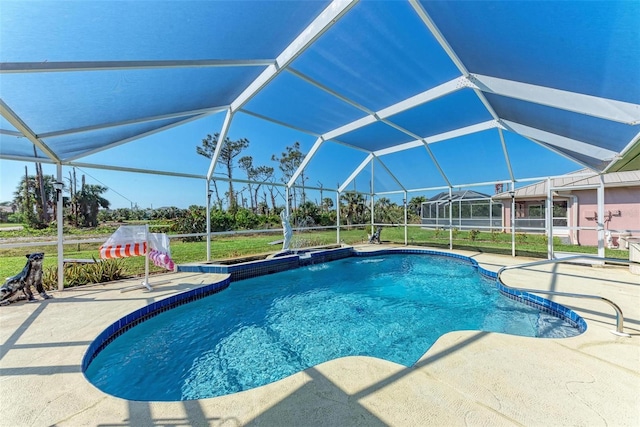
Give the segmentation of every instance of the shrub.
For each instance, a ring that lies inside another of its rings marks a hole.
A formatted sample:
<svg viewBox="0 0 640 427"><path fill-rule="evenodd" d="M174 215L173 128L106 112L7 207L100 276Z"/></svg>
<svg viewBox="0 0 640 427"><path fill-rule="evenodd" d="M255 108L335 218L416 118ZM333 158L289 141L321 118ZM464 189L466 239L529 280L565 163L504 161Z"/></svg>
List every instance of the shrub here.
<svg viewBox="0 0 640 427"><path fill-rule="evenodd" d="M204 233L206 230L206 212L204 207L196 206L194 205L189 207L173 224L173 231L180 234L189 234ZM188 237L183 239L186 241L201 241L203 237Z"/></svg>
<svg viewBox="0 0 640 427"><path fill-rule="evenodd" d="M84 285L92 283L102 283L121 279L126 277L124 273L124 265L122 259L110 259L90 264L73 264L65 266L65 280L64 287L72 287ZM46 290L57 289L58 274L57 276L57 267L52 267L54 266L43 269L43 285Z"/></svg>
<svg viewBox="0 0 640 427"><path fill-rule="evenodd" d="M332 226L336 224L336 213L335 211L331 211L329 212L324 212L319 214L316 223L321 226Z"/></svg>
<svg viewBox="0 0 640 427"><path fill-rule="evenodd" d="M235 219L235 224L237 228L249 230L256 228L259 223L259 221L256 214L247 209L241 208L236 212Z"/></svg>
<svg viewBox="0 0 640 427"><path fill-rule="evenodd" d="M45 290L52 290L57 288L57 267L53 266L49 267L43 269L42 283Z"/></svg>
<svg viewBox="0 0 640 427"><path fill-rule="evenodd" d="M211 210L210 215L211 232L229 231L234 228L235 221L232 215L228 212L221 210L217 209L215 210ZM206 221L203 224L205 228L202 232L206 232ZM203 210L205 214L206 216L206 211ZM237 212L239 213L243 211Z"/></svg>
<svg viewBox="0 0 640 427"><path fill-rule="evenodd" d="M526 243L527 239L527 234L525 233L516 233L516 242L521 244Z"/></svg>
<svg viewBox="0 0 640 427"><path fill-rule="evenodd" d="M471 241L475 241L480 233L480 231L476 229L473 229L469 231L469 238Z"/></svg>

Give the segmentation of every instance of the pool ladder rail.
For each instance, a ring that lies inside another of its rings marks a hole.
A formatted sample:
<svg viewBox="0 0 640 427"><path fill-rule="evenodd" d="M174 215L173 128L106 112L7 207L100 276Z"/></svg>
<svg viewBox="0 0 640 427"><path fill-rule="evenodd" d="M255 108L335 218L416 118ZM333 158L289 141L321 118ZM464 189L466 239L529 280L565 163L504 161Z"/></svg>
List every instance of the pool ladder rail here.
<svg viewBox="0 0 640 427"><path fill-rule="evenodd" d="M540 290L536 289L518 288L510 286L503 282L500 277L503 272L507 270L516 269L549 264L555 264L583 259L586 260L596 260L599 262L606 262L631 265L636 262L613 258L607 258L588 255L577 255L575 256L570 256L557 259L545 260L522 264L502 267L498 270L496 280L504 286L508 288L519 292L540 293L540 294L553 295L576 298L596 299L605 302L614 308L616 315L616 330L609 331L613 334L624 337L630 337L630 334L625 333L623 330L624 317L621 309L617 304L610 300L601 296L584 294L580 294Z"/></svg>

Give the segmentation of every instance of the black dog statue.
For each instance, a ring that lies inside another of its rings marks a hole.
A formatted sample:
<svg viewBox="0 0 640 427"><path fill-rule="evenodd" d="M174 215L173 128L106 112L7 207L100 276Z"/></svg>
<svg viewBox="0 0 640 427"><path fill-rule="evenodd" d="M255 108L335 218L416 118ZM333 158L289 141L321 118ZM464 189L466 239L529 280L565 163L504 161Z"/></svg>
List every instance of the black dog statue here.
<svg viewBox="0 0 640 427"><path fill-rule="evenodd" d="M373 243L381 244L380 237L382 227L378 226L376 229L376 230L373 235L370 236L369 241L370 244L375 244Z"/></svg>
<svg viewBox="0 0 640 427"><path fill-rule="evenodd" d="M43 299L49 299L50 297L44 290L42 282L42 264L45 253L35 253L27 254L27 263L20 273L7 279L4 284L0 289L0 305L8 304L14 301L25 298L31 301L35 300L30 286L35 285L37 291ZM17 297L11 301L11 297L20 290L24 293L24 297Z"/></svg>

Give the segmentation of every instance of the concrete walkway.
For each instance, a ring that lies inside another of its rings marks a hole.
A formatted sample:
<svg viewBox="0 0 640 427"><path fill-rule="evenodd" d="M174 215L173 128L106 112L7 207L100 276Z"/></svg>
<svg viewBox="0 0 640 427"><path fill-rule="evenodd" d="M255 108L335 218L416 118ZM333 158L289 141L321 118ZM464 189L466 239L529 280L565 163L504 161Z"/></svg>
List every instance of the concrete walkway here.
<svg viewBox="0 0 640 427"><path fill-rule="evenodd" d="M5 426L329 426L521 425L532 426L580 425L589 426L640 426L640 276L632 275L626 267L591 267L571 265L557 265L505 272L503 279L509 285L567 292L589 293L604 296L620 304L625 316L625 331L633 336L627 339L608 332L615 328L615 315L611 307L597 300L551 298L572 307L587 320L588 332L570 339L537 339L474 331L453 332L442 336L417 364L409 368L369 357L350 357L332 360L269 385L233 395L195 401L173 402L150 402L128 401L107 395L88 383L81 371L81 362L88 345L106 326L129 312L170 295L213 281L212 275L182 273L154 276L152 282L167 281L148 293L142 289L121 293L137 281L125 281L55 292L51 300L0 307L0 425ZM496 272L503 265L527 262L531 259L456 251L474 258L485 267Z"/></svg>

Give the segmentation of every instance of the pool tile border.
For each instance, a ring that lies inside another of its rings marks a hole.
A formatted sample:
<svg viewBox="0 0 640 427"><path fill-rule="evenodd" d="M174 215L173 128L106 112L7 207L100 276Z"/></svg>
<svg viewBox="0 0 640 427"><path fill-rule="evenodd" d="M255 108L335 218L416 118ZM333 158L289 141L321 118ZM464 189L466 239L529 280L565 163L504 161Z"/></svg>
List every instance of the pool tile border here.
<svg viewBox="0 0 640 427"><path fill-rule="evenodd" d="M328 249L287 254L261 260L256 260L232 265L214 264L184 265L178 265L177 272L231 274L231 282L293 269L307 265L331 261L352 256L353 254L353 249L349 247L344 248Z"/></svg>
<svg viewBox="0 0 640 427"><path fill-rule="evenodd" d="M588 328L583 318L567 307L536 295L510 288L497 280L497 274L480 266L476 260L470 257L453 253L421 249L397 248L368 251L359 251L350 247L339 248L297 253L232 265L203 264L197 265L182 265L177 268L178 272L229 274L229 276L223 280L183 292L160 300L126 315L109 326L89 345L82 362L82 372L85 372L91 362L109 343L128 330L146 320L170 309L205 297L226 289L232 282L293 269L308 265L332 261L350 257L366 257L395 254L417 254L446 257L468 262L483 276L494 280L499 291L508 298L518 301L561 319L575 327L582 333Z"/></svg>
<svg viewBox="0 0 640 427"><path fill-rule="evenodd" d="M567 307L537 295L515 289L507 286L502 282L497 280L497 273L486 269L480 266L476 260L470 257L453 253L419 249L393 248L395 249L382 249L377 251L363 252L354 251L356 256L361 256L380 255L397 253L408 254L426 254L436 256L440 256L463 260L471 263L473 267L477 269L480 274L490 279L494 280L499 291L508 298L522 303L535 308L543 312L559 318L576 328L582 333L586 332L587 326L586 321L575 312Z"/></svg>
<svg viewBox="0 0 640 427"><path fill-rule="evenodd" d="M161 313L176 307L205 297L221 291L227 288L231 282L231 278L227 277L217 282L202 286L162 299L132 312L114 322L103 331L97 337L89 346L82 360L82 372L85 372L92 360L110 343L125 332L135 326Z"/></svg>

